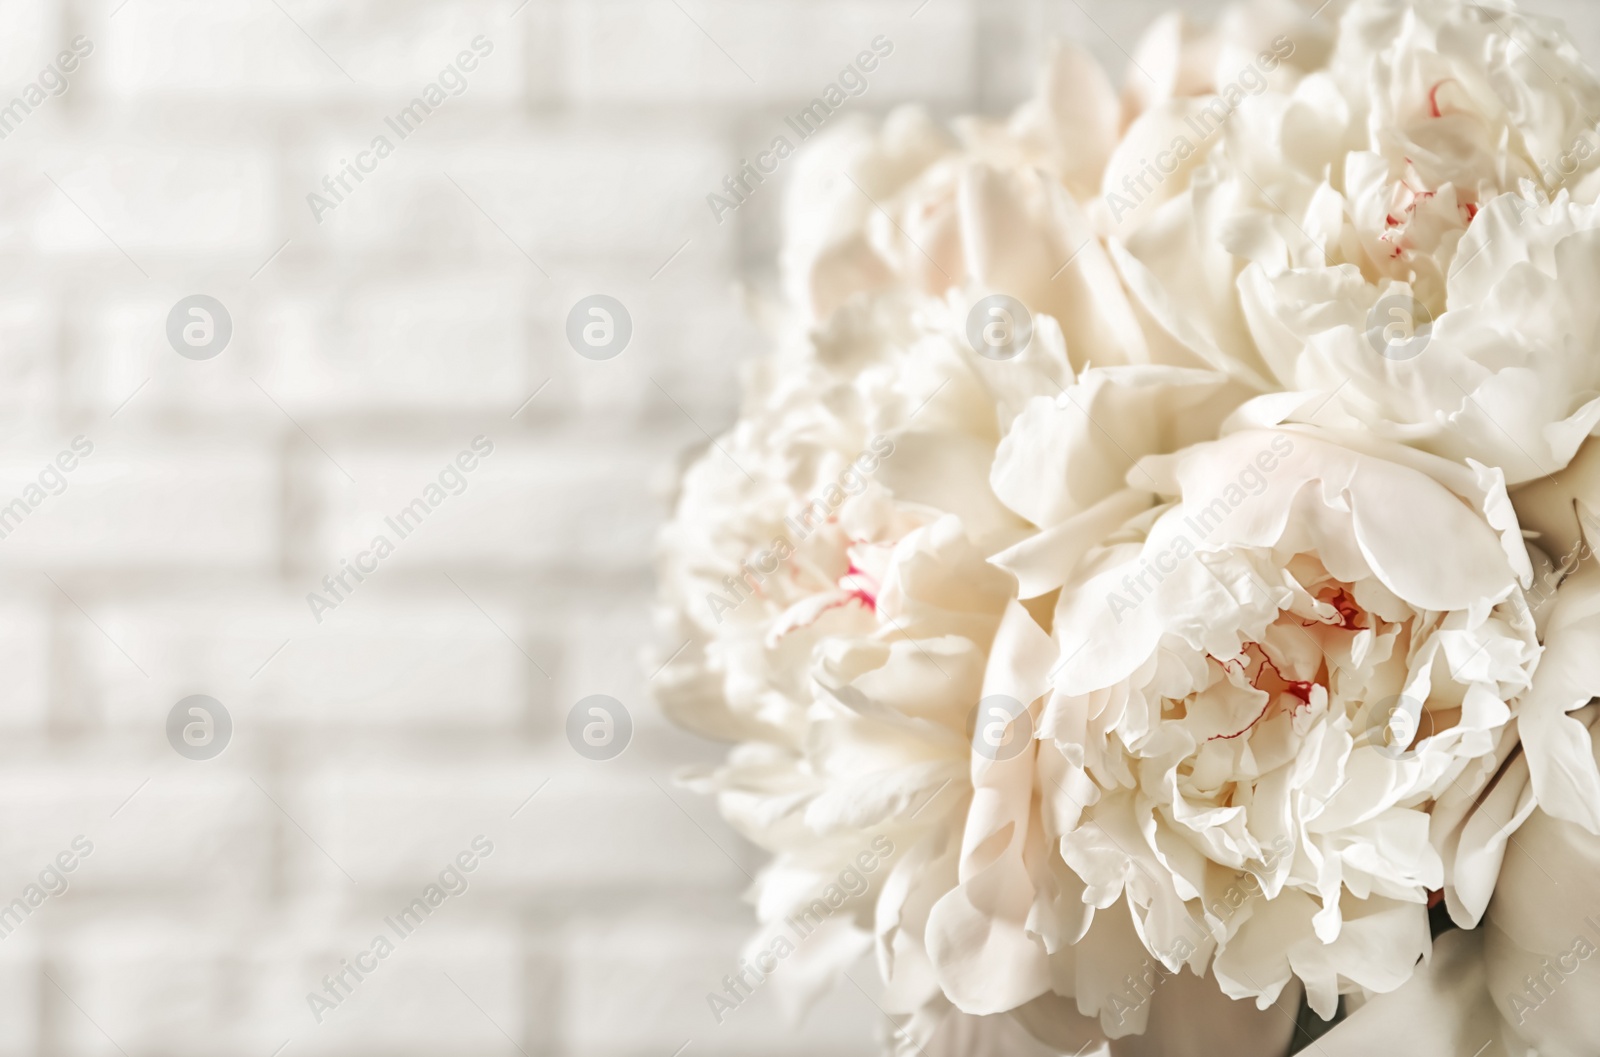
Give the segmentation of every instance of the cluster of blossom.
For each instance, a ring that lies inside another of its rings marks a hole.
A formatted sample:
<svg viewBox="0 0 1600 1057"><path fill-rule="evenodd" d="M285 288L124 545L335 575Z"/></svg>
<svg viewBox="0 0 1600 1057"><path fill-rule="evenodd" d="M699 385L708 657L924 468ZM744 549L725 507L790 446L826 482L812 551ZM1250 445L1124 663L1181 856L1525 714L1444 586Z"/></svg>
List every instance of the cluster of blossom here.
<svg viewBox="0 0 1600 1057"><path fill-rule="evenodd" d="M933 1057L1066 1053L1283 1055L1306 1043L1296 1012L1336 1023L1315 1052L1580 1057L1600 1038L1600 969L1585 973L1600 905L1600 770L1593 735L1600 693L1600 574L1591 558L1600 492L1600 151L1600 82L1559 26L1499 0L1351 0L1318 10L1264 0L1197 30L1173 14L1144 35L1120 93L1081 49L1057 46L1031 99L1007 119L937 123L915 107L838 124L796 156L788 197L778 349L749 363L738 422L687 471L660 549L661 701L676 722L733 745L724 764L690 776L738 830L772 854L751 895L764 926L787 920L874 838L895 853L787 965L781 986L809 999L862 956L876 959L897 1052ZM786 523L878 438L892 451L812 532L791 541ZM999 296L1027 317L1026 336L997 356L973 323ZM757 554L765 563L736 608L708 606Z"/></svg>

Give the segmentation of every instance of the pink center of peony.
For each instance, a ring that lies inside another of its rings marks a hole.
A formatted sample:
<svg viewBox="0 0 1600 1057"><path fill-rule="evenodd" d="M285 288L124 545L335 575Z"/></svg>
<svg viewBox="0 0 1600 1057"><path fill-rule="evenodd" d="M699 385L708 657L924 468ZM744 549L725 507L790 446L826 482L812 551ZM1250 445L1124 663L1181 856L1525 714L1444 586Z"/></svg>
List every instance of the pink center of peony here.
<svg viewBox="0 0 1600 1057"><path fill-rule="evenodd" d="M1208 740L1233 740L1249 732L1269 713L1281 694L1287 694L1300 702L1292 707L1292 713L1297 714L1303 708L1310 706L1312 689L1316 684L1313 680L1296 680L1286 679L1278 668L1266 655L1258 643L1246 643L1244 653L1255 665L1256 669L1249 682L1253 688L1268 694L1268 700L1259 713L1243 728L1233 733L1212 735ZM1229 665L1239 662L1230 660Z"/></svg>
<svg viewBox="0 0 1600 1057"><path fill-rule="evenodd" d="M1324 589L1318 596L1318 600L1332 606L1338 612L1338 624L1322 626L1336 626L1342 630L1351 631L1363 630L1368 626L1360 621L1366 614L1345 588ZM1302 625L1308 627L1323 624L1319 621L1304 621Z"/></svg>
<svg viewBox="0 0 1600 1057"><path fill-rule="evenodd" d="M877 608L876 594L861 585L863 580L872 587L877 588L869 574L851 562L840 585L847 588L847 601L853 600L859 602L875 612Z"/></svg>
<svg viewBox="0 0 1600 1057"><path fill-rule="evenodd" d="M1428 189L1417 174L1411 159L1406 158L1407 173L1397 182L1394 193L1394 207L1385 217L1385 231L1378 236L1379 241L1388 245L1388 257L1398 259L1415 246L1407 241L1408 229L1417 218L1418 209L1437 196L1438 191ZM1456 191L1458 211L1462 227L1469 226L1479 211L1477 203L1461 200L1464 191L1458 187ZM1436 215L1432 220L1432 225L1437 225L1439 221Z"/></svg>

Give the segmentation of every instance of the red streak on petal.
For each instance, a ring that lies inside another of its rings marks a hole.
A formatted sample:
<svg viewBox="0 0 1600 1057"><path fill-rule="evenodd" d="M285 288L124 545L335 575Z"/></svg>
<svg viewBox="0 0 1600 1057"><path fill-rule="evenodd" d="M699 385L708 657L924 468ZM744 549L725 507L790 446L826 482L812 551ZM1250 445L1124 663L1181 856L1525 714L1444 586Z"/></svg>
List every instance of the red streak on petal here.
<svg viewBox="0 0 1600 1057"><path fill-rule="evenodd" d="M1340 618L1340 627L1344 630L1350 631L1362 629L1366 626L1358 621L1364 615L1362 610L1345 589L1341 588L1322 600L1331 605L1338 611Z"/></svg>
<svg viewBox="0 0 1600 1057"><path fill-rule="evenodd" d="M877 608L876 596L863 588L855 587L849 591L849 597L859 601L875 612ZM851 583L855 583L852 577L859 576L867 577L870 582L871 577L852 562L847 569L846 577Z"/></svg>
<svg viewBox="0 0 1600 1057"><path fill-rule="evenodd" d="M1212 736L1206 740L1233 740L1247 733L1263 718L1270 709L1273 702L1270 697L1260 714L1242 729L1232 734L1220 734Z"/></svg>
<svg viewBox="0 0 1600 1057"><path fill-rule="evenodd" d="M854 602L860 601L876 611L875 603L862 592L851 592L844 597L831 602L824 606L809 620L801 624L797 624L785 630L779 638L786 636L800 630L812 627L822 619L823 615L832 610L840 608Z"/></svg>
<svg viewBox="0 0 1600 1057"><path fill-rule="evenodd" d="M1400 178L1399 185L1414 196L1419 197L1427 197L1436 193L1421 185L1413 187L1410 181L1411 176L1416 175L1411 160L1407 158L1406 163L1409 170L1408 174ZM1412 206L1408 206L1408 212L1415 206L1413 202Z"/></svg>
<svg viewBox="0 0 1600 1057"><path fill-rule="evenodd" d="M1452 82L1454 78L1448 78L1435 84L1429 91L1429 105L1431 116L1435 118L1439 118L1443 116L1438 100L1438 94L1441 88L1445 85Z"/></svg>
<svg viewBox="0 0 1600 1057"><path fill-rule="evenodd" d="M1206 740L1233 740L1248 732L1267 715L1279 694L1288 694L1301 702L1291 710L1297 714L1302 707L1309 707L1314 680L1289 680L1284 678L1279 670L1255 642L1246 645L1246 653L1253 649L1259 657L1260 665L1250 682L1251 686L1268 694L1268 699L1261 712L1242 729L1234 733L1213 735ZM1270 670L1272 681L1263 687L1262 681Z"/></svg>
<svg viewBox="0 0 1600 1057"><path fill-rule="evenodd" d="M1221 660L1214 656L1207 654L1205 658L1206 660L1216 664L1225 670L1234 670L1236 665L1238 670L1242 672L1246 669L1246 663L1237 658L1226 661Z"/></svg>
<svg viewBox="0 0 1600 1057"><path fill-rule="evenodd" d="M1263 656L1261 666L1251 684L1257 689L1270 693L1286 693L1298 699L1303 706L1309 706L1311 698L1311 690L1315 683L1310 680L1287 680L1270 660ZM1269 669L1277 685L1261 686L1261 680Z"/></svg>
<svg viewBox="0 0 1600 1057"><path fill-rule="evenodd" d="M1444 900L1444 895L1442 889L1438 890L1429 891L1427 905L1430 910Z"/></svg>

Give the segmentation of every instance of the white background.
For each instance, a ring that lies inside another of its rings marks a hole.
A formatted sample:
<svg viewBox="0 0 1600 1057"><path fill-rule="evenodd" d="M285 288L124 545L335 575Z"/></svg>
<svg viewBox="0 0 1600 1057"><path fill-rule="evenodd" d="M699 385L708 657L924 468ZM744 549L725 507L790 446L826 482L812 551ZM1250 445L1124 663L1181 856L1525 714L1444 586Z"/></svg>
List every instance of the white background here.
<svg viewBox="0 0 1600 1057"><path fill-rule="evenodd" d="M739 0L113 0L0 2L0 104L81 33L94 45L62 95L50 98L0 143L0 504L81 433L95 452L0 545L0 903L11 900L80 833L95 846L60 895L0 942L0 1054L54 1057L567 1055L633 1057L871 1054L883 1017L851 987L795 1030L762 995L717 1026L703 998L733 966L751 918L738 896L761 859L669 776L717 750L664 726L647 693L651 547L679 454L731 422L739 362L764 348L744 295L772 289L779 188L769 184L719 226L704 198L879 33L895 45L851 109L874 115L916 99L940 114L1005 111L1024 96L1051 33L1075 35L1120 75L1138 34L1165 5L1141 0ZM315 622L304 597L480 433L496 451L338 610ZM453 897L319 1025L304 998L481 833L496 849ZM305 197L480 33L494 48L454 96L319 225ZM607 363L580 359L562 337L567 308L593 291L618 296L633 315L632 344ZM596 764L576 755L562 733L568 709L597 692L627 704L635 739L620 759ZM187 694L215 696L232 714L232 742L218 759L192 763L167 744L166 714ZM195 292L220 298L235 326L228 349L205 362L178 357L164 334L168 310ZM1589 3L1537 3L1570 19L1587 54L1600 57L1600 17Z"/></svg>

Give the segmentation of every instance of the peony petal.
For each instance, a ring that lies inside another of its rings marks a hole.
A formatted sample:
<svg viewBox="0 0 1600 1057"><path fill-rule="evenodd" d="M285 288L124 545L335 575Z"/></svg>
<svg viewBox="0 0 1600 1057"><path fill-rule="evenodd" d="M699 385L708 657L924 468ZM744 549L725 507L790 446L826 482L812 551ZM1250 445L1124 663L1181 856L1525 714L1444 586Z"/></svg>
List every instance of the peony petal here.
<svg viewBox="0 0 1600 1057"><path fill-rule="evenodd" d="M1593 757L1593 740L1587 725L1568 714L1600 696L1600 569L1591 561L1583 565L1558 589L1545 630L1545 649L1530 690L1518 702L1519 727L1530 770L1535 798L1544 812L1580 825L1600 835L1600 769Z"/></svg>
<svg viewBox="0 0 1600 1057"><path fill-rule="evenodd" d="M1050 315L1060 322L1072 361L1078 367L1148 362L1147 346L1118 277L1086 216L1063 188L1034 172L1004 172L976 163L964 171L960 201L967 270L982 288L1016 297L1034 311Z"/></svg>
<svg viewBox="0 0 1600 1057"><path fill-rule="evenodd" d="M1409 982L1391 993L1374 996L1317 1042L1314 1051L1319 1057L1363 1057L1394 1052L1400 1042L1407 1057L1523 1057L1502 1046L1499 1019L1489 998L1481 952L1482 934L1457 930L1445 933L1434 942L1431 958L1420 966Z"/></svg>
<svg viewBox="0 0 1600 1057"><path fill-rule="evenodd" d="M1570 822L1555 818L1538 810L1516 831L1514 850L1507 855L1495 895L1486 914L1483 943L1489 993L1511 1030L1537 1048L1541 1057L1588 1057L1600 1030L1600 927L1600 837Z"/></svg>
<svg viewBox="0 0 1600 1057"><path fill-rule="evenodd" d="M958 886L936 903L928 919L928 950L945 994L964 1013L989 1014L1007 1011L1044 993L1051 984L1045 946L1026 928L1037 893L1028 863L1027 846L1038 841L1038 821L1033 812L1034 751L1031 745L1019 754L991 760L975 752L972 764L974 792L963 841ZM1003 694L1028 707L1046 691L1054 651L1052 642L1021 605L1012 600L997 635L984 685L984 697Z"/></svg>
<svg viewBox="0 0 1600 1057"><path fill-rule="evenodd" d="M991 558L991 562L1015 576L1019 584L1019 597L1023 599L1035 598L1060 588L1073 573L1081 559L1113 530L1150 506L1152 498L1149 494L1135 489L1124 488L1063 522L1025 539Z"/></svg>
<svg viewBox="0 0 1600 1057"><path fill-rule="evenodd" d="M990 480L996 495L1011 509L1041 527L1052 527L1084 511L1122 489L1132 463L1148 455L1173 451L1214 436L1221 420L1241 396L1223 375L1211 371L1170 367L1138 366L1090 369L1056 397L1037 397L1028 403L998 447Z"/></svg>
<svg viewBox="0 0 1600 1057"><path fill-rule="evenodd" d="M1289 986L1271 1007L1259 1010L1254 1002L1235 1000L1222 993L1213 975L1198 976L1186 971L1162 978L1151 999L1151 1014L1145 1033L1114 1040L1110 1046L1111 1057L1209 1057L1223 1051L1231 1057L1283 1057L1295 1031L1295 1016L1301 993L1299 986Z"/></svg>

